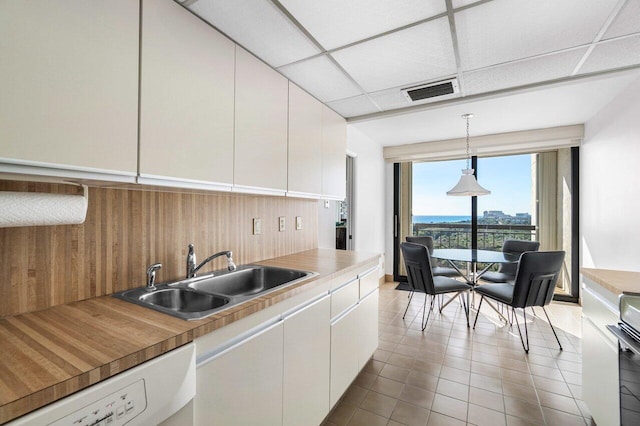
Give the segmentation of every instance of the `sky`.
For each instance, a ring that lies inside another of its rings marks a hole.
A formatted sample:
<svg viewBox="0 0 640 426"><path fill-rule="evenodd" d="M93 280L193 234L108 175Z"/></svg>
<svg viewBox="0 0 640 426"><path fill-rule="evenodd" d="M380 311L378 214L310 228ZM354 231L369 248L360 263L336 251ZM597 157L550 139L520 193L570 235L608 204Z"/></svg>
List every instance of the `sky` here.
<svg viewBox="0 0 640 426"><path fill-rule="evenodd" d="M478 182L485 188L491 191L490 195L478 197L478 213L481 217L484 210L502 210L505 214L526 213L532 213L531 154L520 155L485 158L478 158ZM471 197L455 197L446 195L446 191L450 190L458 181L461 175L461 169L466 168L466 160L445 161L417 163L413 163L413 215L454 215L471 216Z"/></svg>

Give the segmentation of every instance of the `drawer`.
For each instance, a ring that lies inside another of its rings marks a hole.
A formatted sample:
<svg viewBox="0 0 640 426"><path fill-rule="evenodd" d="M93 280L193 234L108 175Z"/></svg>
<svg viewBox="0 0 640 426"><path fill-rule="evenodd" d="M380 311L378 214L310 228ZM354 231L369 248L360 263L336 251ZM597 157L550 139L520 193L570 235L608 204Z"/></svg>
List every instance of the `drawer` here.
<svg viewBox="0 0 640 426"><path fill-rule="evenodd" d="M359 275L360 285L360 291L359 298L362 299L372 292L378 288L379 284L378 271L377 267L363 274Z"/></svg>
<svg viewBox="0 0 640 426"><path fill-rule="evenodd" d="M331 293L331 318L334 318L339 315L358 302L359 292L359 280L355 279Z"/></svg>
<svg viewBox="0 0 640 426"><path fill-rule="evenodd" d="M619 312L616 305L613 305L610 300L609 300L598 292L588 286L584 286L582 295L583 311L583 318L590 320L594 327L599 330L602 335L613 341L617 340L606 330L606 325L617 324L619 320Z"/></svg>
<svg viewBox="0 0 640 426"><path fill-rule="evenodd" d="M330 291L334 291L342 286L346 283L357 279L357 274L354 272L350 273L347 273L331 279L329 282L329 287Z"/></svg>

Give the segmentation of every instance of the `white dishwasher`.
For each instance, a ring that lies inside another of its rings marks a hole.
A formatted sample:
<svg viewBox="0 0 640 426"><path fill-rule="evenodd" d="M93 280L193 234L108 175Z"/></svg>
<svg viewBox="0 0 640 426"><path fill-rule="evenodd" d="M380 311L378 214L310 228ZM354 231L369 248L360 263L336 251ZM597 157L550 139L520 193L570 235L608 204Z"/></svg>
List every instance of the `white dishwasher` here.
<svg viewBox="0 0 640 426"><path fill-rule="evenodd" d="M190 343L126 371L17 419L10 423L11 426L38 426L42 425L61 426L104 426L139 425L156 425L168 418L190 402L194 398L196 390L195 357L195 345Z"/></svg>

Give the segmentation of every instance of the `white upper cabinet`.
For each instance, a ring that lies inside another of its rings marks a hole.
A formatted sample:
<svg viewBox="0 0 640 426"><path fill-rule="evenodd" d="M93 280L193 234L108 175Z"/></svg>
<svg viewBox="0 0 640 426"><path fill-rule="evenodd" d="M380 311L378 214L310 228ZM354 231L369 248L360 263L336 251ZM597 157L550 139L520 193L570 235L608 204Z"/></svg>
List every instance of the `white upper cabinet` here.
<svg viewBox="0 0 640 426"><path fill-rule="evenodd" d="M247 189L252 192L261 192L284 195L287 189L287 128L288 106L288 80L243 49L236 45L235 140L234 178L234 189L239 190Z"/></svg>
<svg viewBox="0 0 640 426"><path fill-rule="evenodd" d="M322 191L322 113L323 105L317 100L294 84L289 81L289 111L288 144L288 195L309 196L319 198Z"/></svg>
<svg viewBox="0 0 640 426"><path fill-rule="evenodd" d="M0 165L14 164L42 168L52 175L63 174L62 170L106 172L115 180L128 177L132 182L137 171L138 47L139 21L139 2L128 0L94 1L78 0L50 0L46 1L0 1L0 80L2 84L0 99Z"/></svg>
<svg viewBox="0 0 640 426"><path fill-rule="evenodd" d="M143 0L142 19L140 138L140 170L141 182L156 183L156 179L183 181L185 186L209 185L211 189L230 189L233 182L234 80L235 44L174 1Z"/></svg>
<svg viewBox="0 0 640 426"><path fill-rule="evenodd" d="M323 106L322 123L323 121L322 144L322 197L331 199L344 200L346 193L346 120L328 107Z"/></svg>

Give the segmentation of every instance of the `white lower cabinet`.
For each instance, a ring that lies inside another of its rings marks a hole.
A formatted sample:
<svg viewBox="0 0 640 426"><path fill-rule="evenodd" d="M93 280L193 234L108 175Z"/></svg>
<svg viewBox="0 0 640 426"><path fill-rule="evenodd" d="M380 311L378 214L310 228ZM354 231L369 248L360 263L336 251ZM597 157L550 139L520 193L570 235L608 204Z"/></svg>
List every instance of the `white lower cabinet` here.
<svg viewBox="0 0 640 426"><path fill-rule="evenodd" d="M583 307L582 332L582 364L583 398L598 426L620 425L618 342L606 329L606 324L617 324L619 316L617 305L617 296L585 277L583 283L582 301Z"/></svg>
<svg viewBox="0 0 640 426"><path fill-rule="evenodd" d="M201 355L196 371L197 389L195 401L195 425L282 425L283 379L283 322L279 321L262 330L250 335L207 359Z"/></svg>
<svg viewBox="0 0 640 426"><path fill-rule="evenodd" d="M359 319L357 310L358 306L357 304L353 306L342 315L332 321L331 326L331 350L330 393L330 404L332 408L343 394L356 376L359 370L358 365L359 352L357 339Z"/></svg>
<svg viewBox="0 0 640 426"><path fill-rule="evenodd" d="M360 371L369 360L377 348L379 343L378 338L378 314L379 292L377 289L361 300L358 306L358 323L357 327L358 333L357 335L359 343L358 348L358 371Z"/></svg>
<svg viewBox="0 0 640 426"><path fill-rule="evenodd" d="M284 363L283 398L283 422L284 426L319 425L329 411L330 332L330 298L328 294L319 300L289 316L285 316L284 323Z"/></svg>
<svg viewBox="0 0 640 426"><path fill-rule="evenodd" d="M291 426L320 424L368 361L378 346L378 288L359 298L360 281L355 274L342 277L345 281L330 293L330 282L321 290L316 289L307 297L301 296L294 302L285 301L271 307L268 314L259 312L196 340L197 355L196 362L197 391L192 410L195 425L280 425Z"/></svg>

